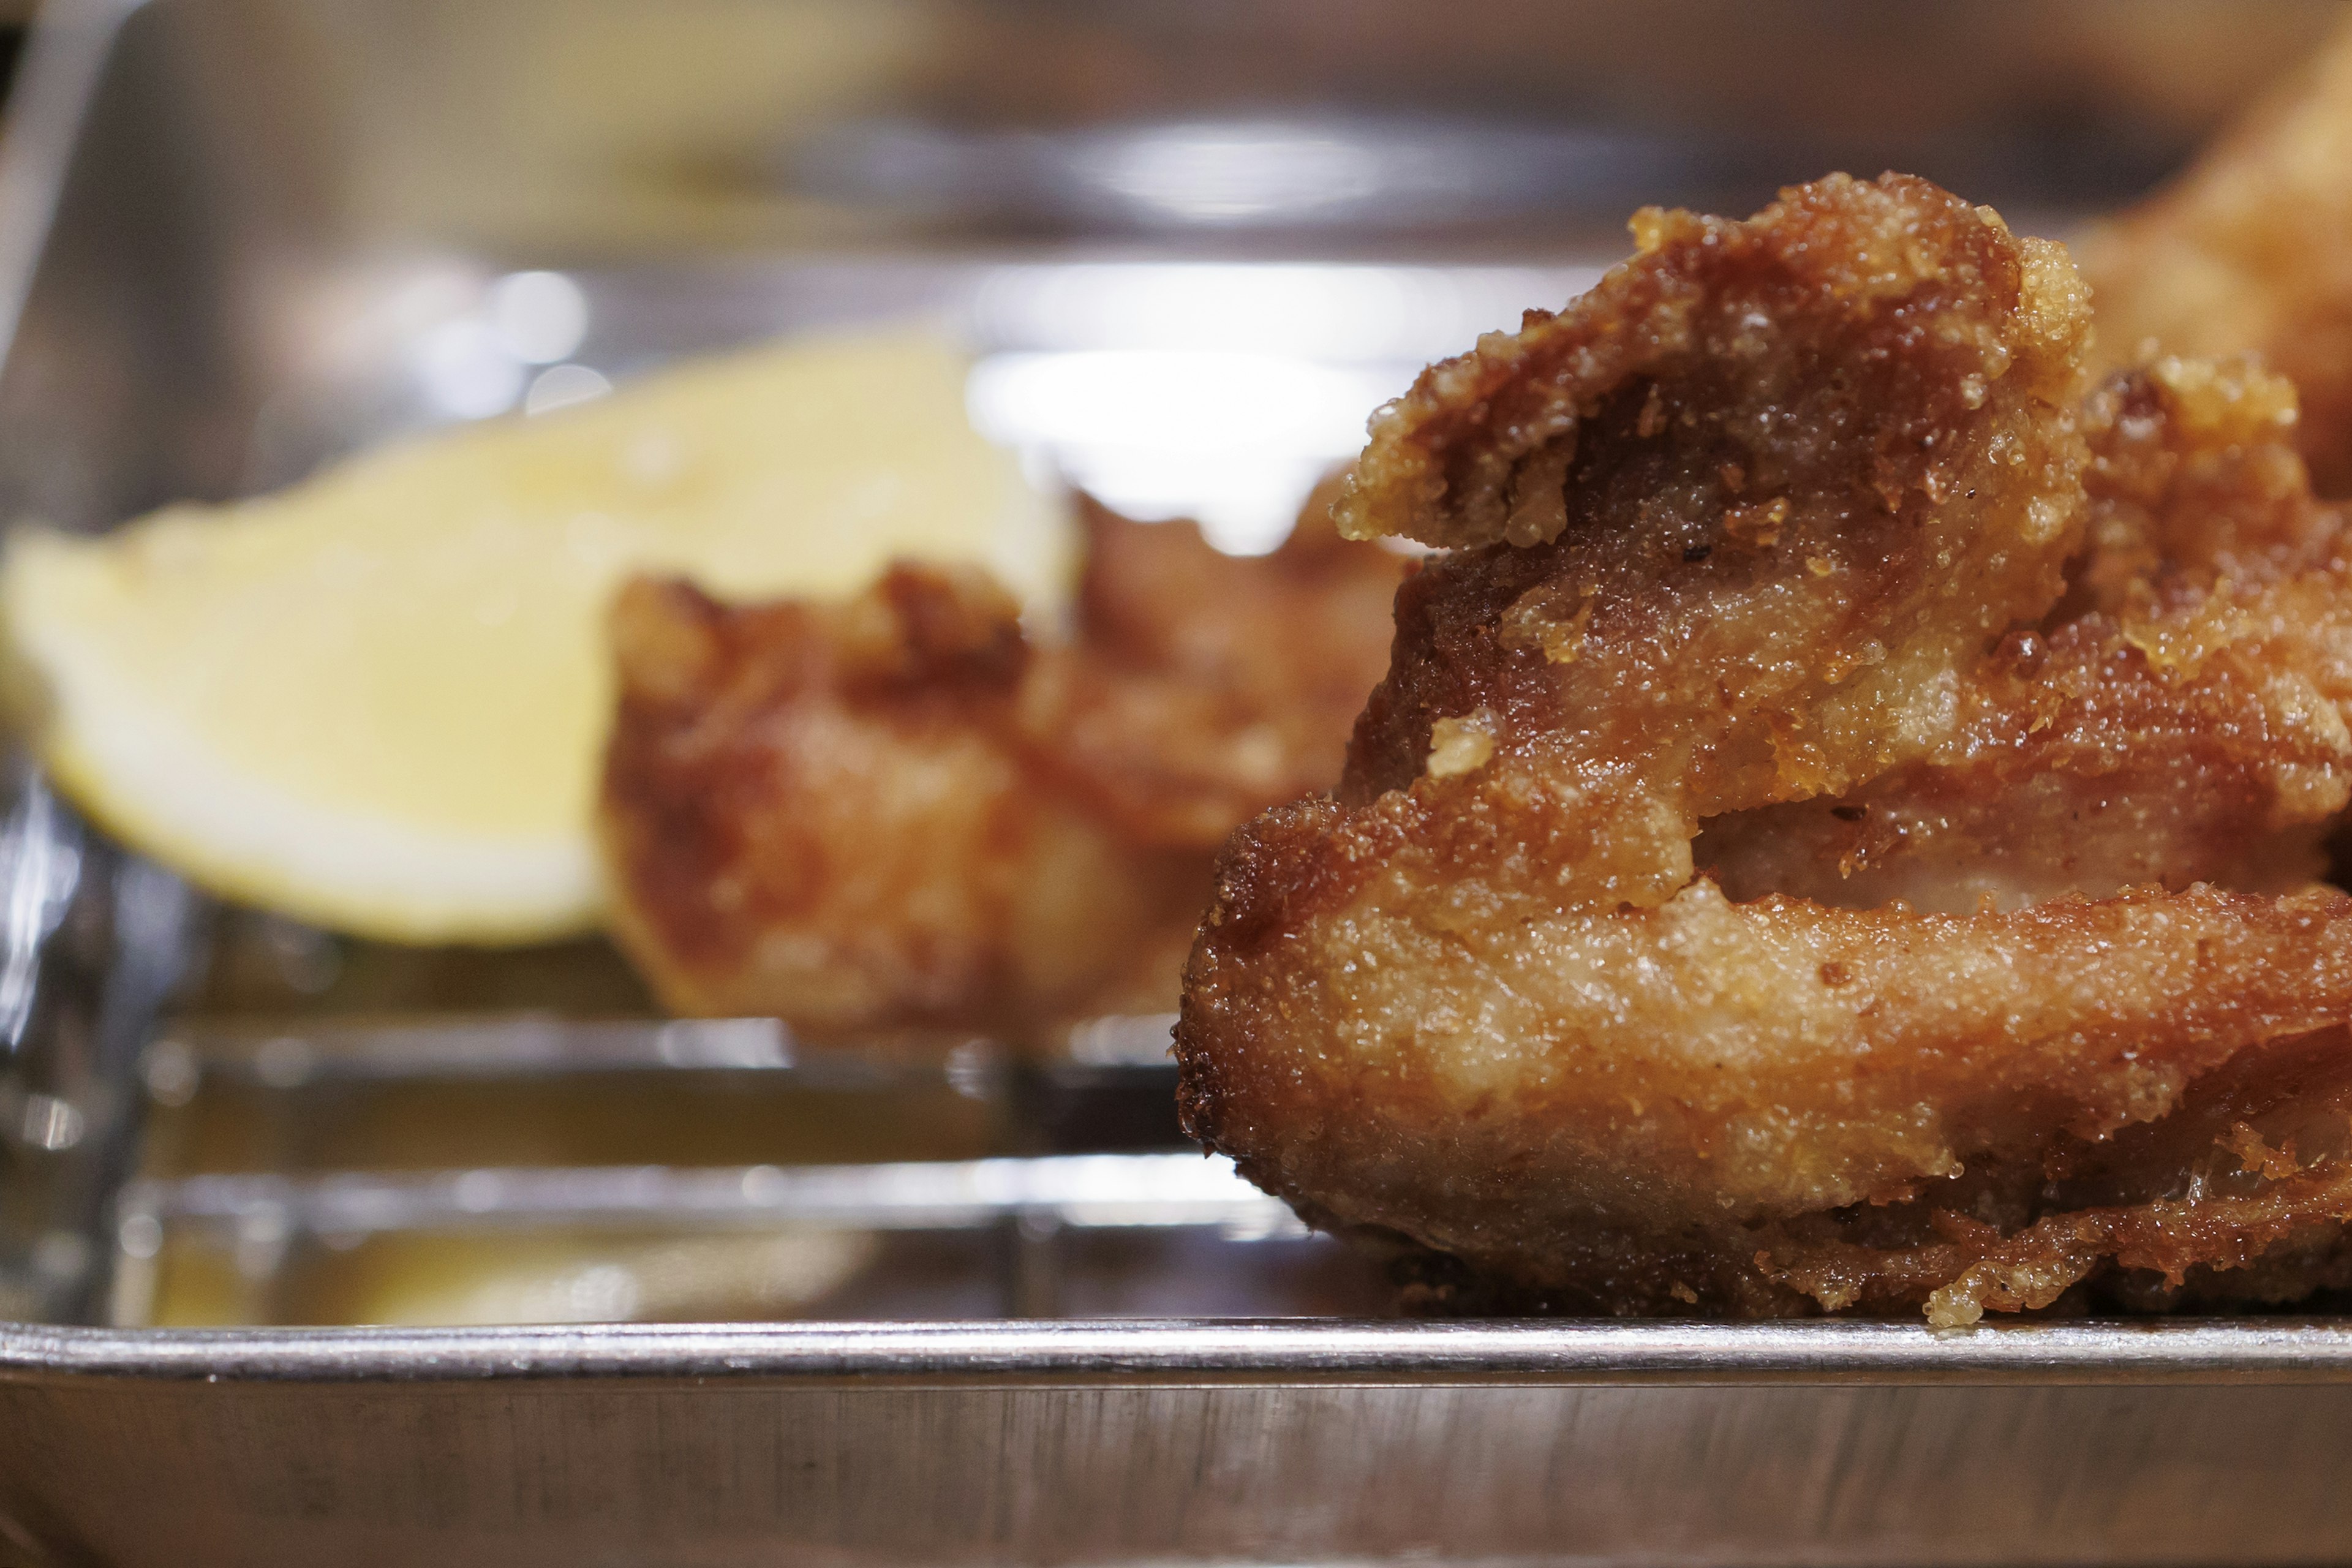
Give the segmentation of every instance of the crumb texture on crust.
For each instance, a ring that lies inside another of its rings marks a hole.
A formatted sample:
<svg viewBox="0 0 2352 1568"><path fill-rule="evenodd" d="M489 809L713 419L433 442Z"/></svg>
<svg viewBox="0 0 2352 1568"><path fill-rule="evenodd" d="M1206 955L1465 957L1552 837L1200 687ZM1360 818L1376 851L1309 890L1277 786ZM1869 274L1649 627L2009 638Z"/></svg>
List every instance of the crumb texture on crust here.
<svg viewBox="0 0 2352 1568"><path fill-rule="evenodd" d="M1748 222L1646 208L1633 222L1640 252L1559 313L1531 309L1517 333L1491 332L1470 353L1429 367L1404 396L1381 410L1337 511L1341 531L1360 539L1390 533L1447 548L1548 542L1567 525L1560 484L1588 494L1594 487L1591 458L1578 463L1580 445L1618 460L1647 455L1644 478L1689 529L1743 508L1751 536L1777 527L1770 503L1800 489L1834 507L1850 500L1817 482L1838 470L1856 493L1901 491L1955 459L1913 445L1951 420L1943 402L1981 400L1997 383L2060 401L2090 325L2088 293L2057 246L2011 236L1997 216L1905 175L1867 183L1839 175L1785 192L1779 203ZM1832 358L1855 381L1811 374ZM1870 406L1882 393L1901 400L1900 413Z"/></svg>
<svg viewBox="0 0 2352 1568"><path fill-rule="evenodd" d="M1339 796L1269 810L1234 837L1188 968L1178 1045L1187 1127L1319 1223L1404 1240L1465 1267L1483 1300L1612 1312L1924 1311L1943 1323L2100 1289L2146 1304L2322 1282L2352 1198L2343 1115L2326 1138L2298 1122L2282 1087L2336 1070L2352 1014L2352 899L2315 884L2320 834L2352 793L2352 612L2339 516L2314 501L2292 447L2293 390L2252 365L2164 361L2082 389L2086 328L2068 262L1924 182L1892 176L1797 188L1749 224L1645 214L1642 254L1567 310L1431 373L1383 416L1356 480L1355 518L1460 544L1400 593L1391 667L1359 723ZM1531 483L1563 521L1517 539L1477 521L1526 510ZM1535 406L1559 412L1550 447L1521 439Z"/></svg>
<svg viewBox="0 0 2352 1568"><path fill-rule="evenodd" d="M1216 552L1190 524L1139 524L1091 510L1073 637L1042 644L1024 632L1017 603L982 573L900 564L856 599L726 606L684 583L639 580L621 594L610 619L621 694L605 761L598 825L616 935L668 1006L688 1015L773 1015L817 1036L898 1028L995 1029L1025 1039L1090 1014L1166 1011L1209 885L1213 847L1258 809L1327 787L1339 770L1348 725L1386 656L1382 614L1403 566L1389 552L1343 542L1312 507L1291 542L1269 557L1240 560Z"/></svg>

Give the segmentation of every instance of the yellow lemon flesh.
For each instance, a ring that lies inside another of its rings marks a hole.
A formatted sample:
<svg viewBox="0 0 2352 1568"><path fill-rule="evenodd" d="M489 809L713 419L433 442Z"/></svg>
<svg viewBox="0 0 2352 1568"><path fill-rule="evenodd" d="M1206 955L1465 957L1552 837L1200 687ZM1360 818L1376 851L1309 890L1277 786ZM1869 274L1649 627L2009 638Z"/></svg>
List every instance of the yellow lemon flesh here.
<svg viewBox="0 0 2352 1568"><path fill-rule="evenodd" d="M636 570L682 574L726 597L853 593L895 556L980 562L1036 604L1059 595L1072 551L1065 512L968 425L961 357L935 335L907 331L814 339L676 369L573 409L471 427L362 457L281 494L225 507L177 506L97 540L24 530L9 542L0 591L12 675L37 751L62 789L116 837L220 893L360 935L418 942L514 943L553 938L594 925L602 892L588 823L612 689L602 618L618 579Z"/></svg>

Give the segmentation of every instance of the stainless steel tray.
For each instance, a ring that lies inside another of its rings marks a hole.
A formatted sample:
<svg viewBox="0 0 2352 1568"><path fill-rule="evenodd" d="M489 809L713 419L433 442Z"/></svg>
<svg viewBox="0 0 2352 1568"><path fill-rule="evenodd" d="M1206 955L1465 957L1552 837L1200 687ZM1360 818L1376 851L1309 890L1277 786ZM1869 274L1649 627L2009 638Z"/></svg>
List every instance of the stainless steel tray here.
<svg viewBox="0 0 2352 1568"><path fill-rule="evenodd" d="M2343 1471L2352 1438L2352 1334L2329 1324L2012 1327L1941 1341L1910 1326L1361 1325L1196 1323L177 1333L0 1330L0 1458L19 1535L57 1544L57 1561L112 1563L617 1563L1129 1562L2166 1563L2341 1561Z"/></svg>
<svg viewBox="0 0 2352 1568"><path fill-rule="evenodd" d="M1043 1061L1013 1043L931 1039L817 1050L765 1020L668 1023L593 948L500 959L361 948L215 905L88 830L21 767L0 802L0 1563L1201 1562L2288 1563L2352 1556L2352 1326L2331 1319L2003 1325L1938 1336L1917 1325L1394 1322L1378 1270L1172 1139L1161 1020L1104 1020ZM164 500L271 485L383 434L527 399L541 376L604 374L796 326L922 310L956 322L984 356L972 396L993 430L1139 510L1199 511L1230 542L1256 542L1413 365L1589 280L1637 200L1751 204L1778 181L1836 163L1909 163L2052 224L2140 183L2329 18L2318 5L2169 6L2162 30L2101 5L1912 6L1854 29L1838 7L1483 4L1360 7L961 0L633 5L616 0L53 0L22 72L0 165L0 512L96 530ZM607 1261L635 1246L784 1259L693 1300L649 1299L617 1265L576 1271L530 1308L575 1319L707 1315L731 1300L769 1321L307 1328L386 1308L353 1282L390 1249L520 1252L554 1237ZM553 351L501 338L501 279L553 273L585 325ZM1188 374L1233 387L1239 365L1267 402L1166 425ZM562 1103L572 1131L518 1142L516 1107ZM1888 124L1886 79L1909 72L1905 120Z"/></svg>

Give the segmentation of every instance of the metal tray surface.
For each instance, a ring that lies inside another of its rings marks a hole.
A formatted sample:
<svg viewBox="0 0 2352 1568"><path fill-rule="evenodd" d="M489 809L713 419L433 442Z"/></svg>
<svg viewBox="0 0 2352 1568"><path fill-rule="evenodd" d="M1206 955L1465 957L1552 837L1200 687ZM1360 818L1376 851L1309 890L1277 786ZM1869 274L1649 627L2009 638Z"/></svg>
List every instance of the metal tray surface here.
<svg viewBox="0 0 2352 1568"><path fill-rule="evenodd" d="M611 1564L1144 1563L2289 1563L2352 1558L2352 1323L2330 1317L2003 1324L1939 1334L1916 1324L1376 1321L1360 1266L1231 1173L1169 1144L1163 1020L1104 1020L1048 1060L986 1040L813 1051L766 1020L667 1024L593 953L514 961L366 951L217 907L85 827L21 766L0 812L0 1564ZM1432 32L1406 0L1334 18L1313 0L1241 7L975 0L450 4L436 0L52 0L27 56L0 157L0 513L98 530L165 500L266 487L383 435L525 401L542 374L609 374L793 327L920 310L957 323L982 356L972 401L992 431L1139 510L1189 511L1250 548L1413 365L1590 280L1633 200L1747 202L1828 164L1906 163L2058 224L2141 183L2329 19L2319 5L2168 6L2162 30L2103 5L1918 5L1860 28L1833 3L1770 16L1693 0L1654 10L1479 0ZM779 1305L775 1321L306 1329L344 1299L301 1282L419 1239L493 1251L551 1233L831 1247L887 1284ZM587 323L556 364L512 354L453 379L367 322L482 340L501 278L557 271ZM1223 354L1288 399L1137 448L1097 417ZM529 1096L562 1097L597 1137L527 1152L480 1146ZM150 1327L186 1258L211 1268L246 1328ZM209 1013L190 975L234 949L265 975ZM1895 68L1919 79L1906 119L1870 136ZM1727 102L1785 128L1779 141L1724 131ZM1653 37L1715 43L1663 72ZM1843 40L1801 59L1772 53L1806 31ZM431 1156L396 1157L421 1120L437 1128ZM737 1140L682 1156L675 1127Z"/></svg>
<svg viewBox="0 0 2352 1568"><path fill-rule="evenodd" d="M2341 1561L2340 1497L2352 1427L2352 1336L2333 1324L2005 1327L1940 1338L1913 1326L1186 1324L161 1333L27 1328L0 1335L0 1486L16 1534L65 1563L629 1563L1127 1562L2152 1563Z"/></svg>

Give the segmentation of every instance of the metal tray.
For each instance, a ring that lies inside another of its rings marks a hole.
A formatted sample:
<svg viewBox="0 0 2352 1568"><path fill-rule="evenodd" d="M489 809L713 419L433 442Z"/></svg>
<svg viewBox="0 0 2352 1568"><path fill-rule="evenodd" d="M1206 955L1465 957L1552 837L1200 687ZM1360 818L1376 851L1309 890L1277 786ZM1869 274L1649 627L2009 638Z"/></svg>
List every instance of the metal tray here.
<svg viewBox="0 0 2352 1568"><path fill-rule="evenodd" d="M1162 1020L1104 1020L1059 1043L892 1039L817 1049L766 1020L667 1023L594 947L499 958L363 948L215 905L86 828L21 766L0 805L0 1563L2294 1563L2352 1556L2352 1324L2320 1318L2009 1324L1939 1335L1910 1323L1396 1322L1378 1271L1174 1139ZM955 322L982 353L973 407L993 431L1139 512L1196 512L1233 545L1254 547L1417 363L1584 285L1638 200L1750 205L1784 176L1903 163L2051 224L2134 189L2329 19L2322 5L2172 5L2160 30L2103 5L1912 6L1854 28L1843 7L1469 4L1433 30L1421 5L1202 7L1171 0L706 0L656 8L611 0L52 0L12 96L0 177L0 513L97 530L165 500L274 485L364 442L790 327L921 311ZM577 1258L554 1294L407 1301L411 1315L584 1318L560 1326L331 1327L386 1308L381 1259L524 1255ZM647 1295L642 1249L729 1263L698 1297ZM519 272L578 321L560 344L506 318ZM1263 391L1258 405L1182 398L1186 374ZM1887 79L1919 86L1890 123Z"/></svg>

